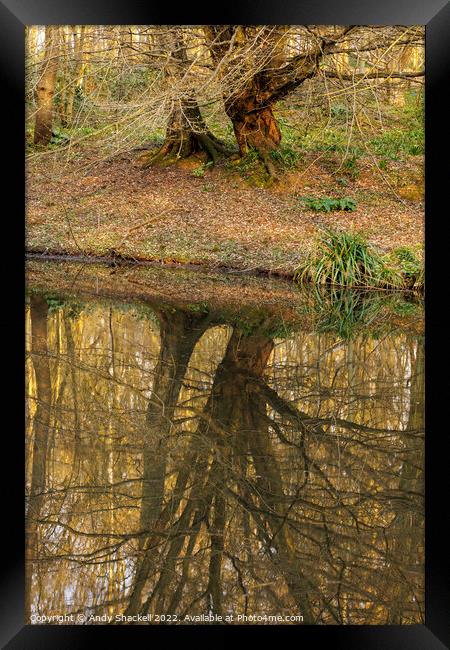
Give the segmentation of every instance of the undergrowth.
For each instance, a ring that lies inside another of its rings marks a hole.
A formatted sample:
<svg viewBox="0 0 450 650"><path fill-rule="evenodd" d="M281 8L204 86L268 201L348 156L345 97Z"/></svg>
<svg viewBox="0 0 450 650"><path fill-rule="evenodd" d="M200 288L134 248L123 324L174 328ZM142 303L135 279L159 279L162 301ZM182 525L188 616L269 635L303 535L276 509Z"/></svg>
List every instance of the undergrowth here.
<svg viewBox="0 0 450 650"><path fill-rule="evenodd" d="M326 197L315 198L313 197L300 197L299 200L303 202L306 208L313 211L323 211L327 212L336 211L353 211L356 209L357 205L356 201L349 197L338 198Z"/></svg>

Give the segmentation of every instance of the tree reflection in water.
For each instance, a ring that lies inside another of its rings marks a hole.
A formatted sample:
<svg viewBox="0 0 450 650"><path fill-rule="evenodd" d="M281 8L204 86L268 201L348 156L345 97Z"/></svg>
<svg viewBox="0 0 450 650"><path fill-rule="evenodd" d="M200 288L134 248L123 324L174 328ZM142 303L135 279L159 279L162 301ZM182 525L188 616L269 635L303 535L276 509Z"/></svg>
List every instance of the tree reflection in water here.
<svg viewBox="0 0 450 650"><path fill-rule="evenodd" d="M276 315L260 312L243 321L208 312L208 308L179 308L164 303L128 307L92 301L82 304L45 299L34 292L27 308L27 496L26 615L101 614L170 614L183 624L185 615L240 615L302 615L304 624L349 624L422 623L424 618L423 434L424 352L421 338L400 329L378 338L359 334L345 341L332 331L320 333L294 328L285 338Z"/></svg>

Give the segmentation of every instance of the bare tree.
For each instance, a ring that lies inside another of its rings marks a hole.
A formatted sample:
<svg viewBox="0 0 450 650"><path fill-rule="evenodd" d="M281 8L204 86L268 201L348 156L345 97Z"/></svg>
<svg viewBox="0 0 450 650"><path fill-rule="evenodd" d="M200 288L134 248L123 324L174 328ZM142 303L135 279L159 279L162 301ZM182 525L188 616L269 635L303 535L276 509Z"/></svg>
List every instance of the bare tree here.
<svg viewBox="0 0 450 650"><path fill-rule="evenodd" d="M34 144L48 145L52 136L53 114L53 99L55 94L59 55L58 29L53 26L45 26L44 57L40 73L40 77L37 83L35 92L37 108L35 119Z"/></svg>

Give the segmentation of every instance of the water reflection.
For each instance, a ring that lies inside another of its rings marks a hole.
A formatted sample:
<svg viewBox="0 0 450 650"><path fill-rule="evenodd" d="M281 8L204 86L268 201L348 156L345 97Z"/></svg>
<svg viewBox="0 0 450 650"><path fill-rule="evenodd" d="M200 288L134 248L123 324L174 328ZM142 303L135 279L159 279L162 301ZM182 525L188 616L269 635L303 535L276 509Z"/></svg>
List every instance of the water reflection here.
<svg viewBox="0 0 450 650"><path fill-rule="evenodd" d="M230 320L201 306L179 308L165 303L129 306L92 300L85 303L60 300L32 291L27 308L27 488L26 609L28 617L79 614L102 617L153 615L152 622L190 622L186 617L201 616L232 623L244 622L237 616L282 616L301 615L305 624L390 624L423 622L423 380L423 345L420 338L401 329L376 337L360 334L344 339L332 330L320 333L293 328L286 339L286 325L270 312L252 312L251 318Z"/></svg>

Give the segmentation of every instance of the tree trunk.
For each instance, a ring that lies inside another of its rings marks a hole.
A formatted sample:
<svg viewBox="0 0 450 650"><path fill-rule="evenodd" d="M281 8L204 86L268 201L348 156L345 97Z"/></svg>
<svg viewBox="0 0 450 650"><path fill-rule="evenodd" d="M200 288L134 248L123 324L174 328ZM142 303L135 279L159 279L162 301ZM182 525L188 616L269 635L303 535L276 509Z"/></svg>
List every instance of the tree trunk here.
<svg viewBox="0 0 450 650"><path fill-rule="evenodd" d="M177 98L172 101L172 109L169 116L165 142L156 154L152 152L146 152L140 156L145 167L163 160L175 160L186 158L195 153L205 151L209 159L214 165L217 160L219 153L227 154L231 153L226 148L207 128L202 116L196 99L192 91L186 98ZM169 81L169 86L176 83L182 82L190 65L182 32L173 35L166 46L170 47L171 63L166 66L165 73Z"/></svg>
<svg viewBox="0 0 450 650"><path fill-rule="evenodd" d="M73 119L73 109L74 99L77 91L81 86L84 68L83 59L83 50L86 25L81 25L79 34L75 26L72 26L73 32L74 63L73 76L69 79L66 97L65 110L65 122L67 126L71 126Z"/></svg>
<svg viewBox="0 0 450 650"><path fill-rule="evenodd" d="M38 81L35 93L37 108L35 123L34 140L34 144L48 145L52 136L53 108L53 100L55 91L59 49L57 27L49 26L45 26L45 48L44 61L42 67L40 79Z"/></svg>
<svg viewBox="0 0 450 650"><path fill-rule="evenodd" d="M225 110L233 125L235 135L241 156L246 155L251 148L257 151L271 176L275 175L275 168L269 154L278 148L281 141L281 133L273 113L271 104L258 102L258 94L255 88L249 86L238 98L225 101Z"/></svg>
<svg viewBox="0 0 450 650"><path fill-rule="evenodd" d="M316 46L291 58L287 58L286 47L288 35L285 27L261 29L250 26L231 26L214 25L203 27L212 59L216 67L221 66L221 75L243 80L242 89L237 95L232 87L224 89L224 102L226 114L232 121L241 156L245 155L250 147L257 151L271 177L276 177L276 170L270 153L277 149L281 140L281 133L272 110L273 106L307 80L317 74L321 60L337 41L343 38L353 27L347 27L334 38L322 38ZM257 52L266 62L263 68L259 69L255 58ZM248 48L252 42L254 69L252 73L252 55Z"/></svg>
<svg viewBox="0 0 450 650"><path fill-rule="evenodd" d="M215 164L220 153L225 155L230 153L223 143L208 130L202 117L197 101L193 98L188 100L181 101L173 108L169 117L164 144L156 153L147 151L140 157L145 168L158 162L165 160L169 161L187 158L193 154L204 151L210 160Z"/></svg>

